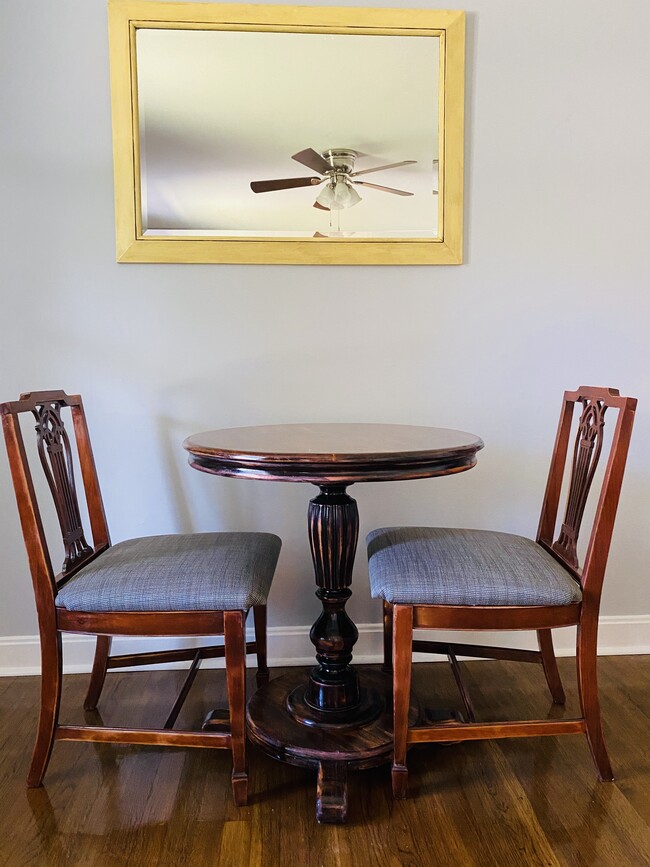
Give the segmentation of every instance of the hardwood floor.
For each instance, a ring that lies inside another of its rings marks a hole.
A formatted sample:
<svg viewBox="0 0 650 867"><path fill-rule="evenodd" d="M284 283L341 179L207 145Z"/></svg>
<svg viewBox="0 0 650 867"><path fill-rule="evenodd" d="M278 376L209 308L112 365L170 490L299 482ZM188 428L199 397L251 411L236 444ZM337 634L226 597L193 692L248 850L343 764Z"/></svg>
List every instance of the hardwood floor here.
<svg viewBox="0 0 650 867"><path fill-rule="evenodd" d="M32 748L38 700L38 678L4 678L0 683L0 864L15 867L26 865L101 865L197 865L285 867L419 867L573 865L650 865L650 657L601 657L599 664L605 730L616 777L615 783L599 783L583 736L466 743L453 747L421 746L409 752L410 799L392 802L388 766L350 775L350 820L347 826L317 826L314 817L315 778L311 772L277 763L254 749L249 752L251 805L237 809L231 801L229 752L57 742L43 789L27 790L24 783ZM462 666L478 712L483 719L576 713L577 705L573 659L559 660L568 699L566 710L551 708L539 667L499 662L470 662ZM138 724L155 719L154 712L163 720L184 673L176 672L109 673L99 708L105 724ZM225 705L225 679L223 671L200 672L178 725L191 725L217 704ZM415 665L414 684L420 693L437 696L444 706L460 706L450 670L443 664ZM62 722L101 721L98 713L84 714L81 707L88 676L64 677Z"/></svg>

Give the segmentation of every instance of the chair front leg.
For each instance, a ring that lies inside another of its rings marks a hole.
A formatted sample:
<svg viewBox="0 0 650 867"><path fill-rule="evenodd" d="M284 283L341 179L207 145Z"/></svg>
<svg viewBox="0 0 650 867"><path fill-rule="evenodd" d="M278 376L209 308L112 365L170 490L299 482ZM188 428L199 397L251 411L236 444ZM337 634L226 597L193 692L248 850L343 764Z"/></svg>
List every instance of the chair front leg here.
<svg viewBox="0 0 650 867"><path fill-rule="evenodd" d="M30 768L27 778L27 787L36 788L41 786L50 759L59 712L62 681L62 644L60 631L41 632L41 700L37 735Z"/></svg>
<svg viewBox="0 0 650 867"><path fill-rule="evenodd" d="M97 635L96 649L90 681L83 707L88 711L95 710L104 684L107 671L107 666L113 637L104 635Z"/></svg>
<svg viewBox="0 0 650 867"><path fill-rule="evenodd" d="M244 806L247 802L248 777L246 767L245 688L246 660L245 637L245 611L224 611L224 635L227 687L229 707L232 757L233 759L232 782L233 800L237 806Z"/></svg>
<svg viewBox="0 0 650 867"><path fill-rule="evenodd" d="M269 680L269 671L267 665L267 610L265 605L256 605L253 609L257 662L256 681L258 688L268 684Z"/></svg>
<svg viewBox="0 0 650 867"><path fill-rule="evenodd" d="M392 775L392 791L395 798L403 799L407 797L408 781L408 771L406 765L407 740L411 685L412 659L413 606L394 604L393 609L393 640L392 644L393 662L393 705L394 745Z"/></svg>

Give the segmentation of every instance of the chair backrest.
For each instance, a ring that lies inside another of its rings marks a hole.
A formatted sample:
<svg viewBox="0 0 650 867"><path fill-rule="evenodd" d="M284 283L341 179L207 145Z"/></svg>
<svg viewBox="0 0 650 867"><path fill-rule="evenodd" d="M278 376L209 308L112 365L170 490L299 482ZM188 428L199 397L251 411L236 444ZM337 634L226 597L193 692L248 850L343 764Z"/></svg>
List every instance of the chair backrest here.
<svg viewBox="0 0 650 867"><path fill-rule="evenodd" d="M565 393L536 540L568 569L591 599L599 601L619 498L637 402L635 398L621 397L617 389L581 387L577 391ZM607 410L614 410L617 414L583 565L579 565L577 545L587 501L600 459L603 454L605 418ZM565 474L576 404L581 407L573 448L569 458L569 479L566 506L558 537L554 539L561 493Z"/></svg>
<svg viewBox="0 0 650 867"><path fill-rule="evenodd" d="M93 558L111 545L81 397L60 391L23 393L19 400L0 404L0 408L11 473L35 592L39 619L47 611L52 611L57 589ZM19 418L21 414L31 412L36 420L35 430L37 450L55 505L65 553L65 559L60 573L55 576L44 529ZM92 546L86 541L76 489L71 443L60 412L64 406L71 410L77 453L81 470L92 537Z"/></svg>

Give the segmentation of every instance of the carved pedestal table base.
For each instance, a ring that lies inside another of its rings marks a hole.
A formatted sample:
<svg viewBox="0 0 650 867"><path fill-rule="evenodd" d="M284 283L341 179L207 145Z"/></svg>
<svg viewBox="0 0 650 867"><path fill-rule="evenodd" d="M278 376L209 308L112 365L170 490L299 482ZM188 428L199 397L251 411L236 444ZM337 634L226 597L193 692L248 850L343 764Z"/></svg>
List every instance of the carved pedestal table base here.
<svg viewBox="0 0 650 867"><path fill-rule="evenodd" d="M212 431L190 437L184 444L194 468L219 475L279 481L308 482L318 485L321 492L309 502L308 528L318 595L323 610L309 633L315 647L317 665L308 673L299 669L262 686L249 700L247 715L250 739L278 760L318 770L317 817L320 822L346 822L347 812L347 768L364 769L390 761L392 749L391 676L369 669L350 665L359 632L344 608L349 598L359 526L356 502L345 491L353 483L426 478L464 471L474 466L482 441L473 435L444 429L393 425L320 424L316 425L285 425ZM419 709L413 704L409 712L414 723Z"/></svg>

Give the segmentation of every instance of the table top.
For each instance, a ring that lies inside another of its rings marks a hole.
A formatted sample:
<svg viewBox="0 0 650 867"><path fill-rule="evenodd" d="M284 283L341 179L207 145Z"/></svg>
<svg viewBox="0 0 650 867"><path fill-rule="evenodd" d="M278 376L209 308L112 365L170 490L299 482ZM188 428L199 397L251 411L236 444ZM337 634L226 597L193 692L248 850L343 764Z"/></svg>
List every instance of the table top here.
<svg viewBox="0 0 650 867"><path fill-rule="evenodd" d="M311 424L269 425L223 429L194 434L186 439L182 446L190 453L189 463L197 469L223 476L289 481L305 481L319 484L423 478L471 469L476 464L476 454L483 446L482 440L474 434L442 428L406 425L380 424L318 423Z"/></svg>

